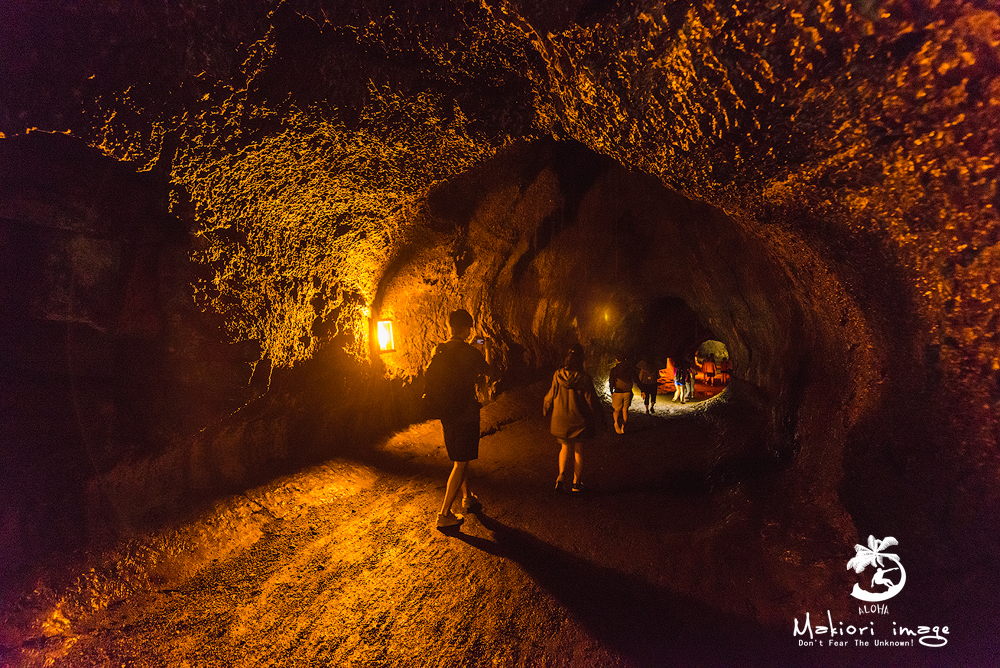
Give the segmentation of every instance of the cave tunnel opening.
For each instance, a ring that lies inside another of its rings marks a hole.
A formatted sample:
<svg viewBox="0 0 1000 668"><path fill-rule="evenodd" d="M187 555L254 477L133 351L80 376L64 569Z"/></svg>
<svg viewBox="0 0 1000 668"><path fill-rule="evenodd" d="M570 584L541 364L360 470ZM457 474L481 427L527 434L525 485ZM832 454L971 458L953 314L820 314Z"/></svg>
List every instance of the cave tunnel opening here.
<svg viewBox="0 0 1000 668"><path fill-rule="evenodd" d="M716 382L720 382L723 386L727 383L731 369L731 362L728 349L723 342L710 339L702 343L699 347L695 357L697 371L700 379L711 387L715 386Z"/></svg>
<svg viewBox="0 0 1000 668"><path fill-rule="evenodd" d="M766 407L752 432L772 451L790 451L789 425L775 421L765 427L772 414L798 410L788 404L796 394L781 384L793 382L795 367L811 355L802 328L812 324L800 314L814 305L800 303L790 284L789 268L775 261L763 242L718 209L677 195L650 176L630 170L573 142L545 140L514 147L431 191L424 212L415 217L412 235L381 279L371 318L391 318L400 335L395 353L378 354L375 362L389 378L418 379L436 343L444 340L443 320L448 308L462 306L474 313L486 333L498 342L504 377L497 389L517 378L529 378L558 365L569 344L582 344L597 383L602 386L617 355L625 355L635 363L644 356L660 370L671 356L692 361L705 341L725 339L724 354L736 379L735 399Z"/></svg>

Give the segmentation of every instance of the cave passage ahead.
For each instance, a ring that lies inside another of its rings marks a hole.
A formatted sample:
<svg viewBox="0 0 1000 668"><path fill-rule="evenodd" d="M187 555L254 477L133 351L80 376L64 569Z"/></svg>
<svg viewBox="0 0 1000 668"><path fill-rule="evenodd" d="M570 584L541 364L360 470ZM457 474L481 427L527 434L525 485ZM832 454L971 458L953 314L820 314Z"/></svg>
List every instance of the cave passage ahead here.
<svg viewBox="0 0 1000 668"><path fill-rule="evenodd" d="M465 306L497 345L499 371L489 391L492 437L546 442L531 398L571 342L583 343L589 369L599 378L616 355L691 356L709 341L724 345L733 368L725 392L673 421L704 428L686 475L645 481L666 497L640 499L665 512L691 510L697 522L601 510L594 531L614 537L623 517L678 550L662 558L690 575L683 595L706 628L722 621L785 629L796 614L853 611L846 565L855 546L894 536L909 579L890 607L899 620L947 624L957 631L949 647L972 657L994 644L1000 486L1000 283L996 116L998 13L982 2L774 3L410 2L365 3L277 2L84 3L60 13L17 0L0 9L0 571L5 612L46 608L41 618L0 639L0 652L64 650L98 614L209 566L168 536L194 526L190 545L207 545L208 518L229 502L238 526L284 529L280 503L240 500L319 462L356 463L329 488L355 489L351 480L380 481L359 506L331 504L344 531L420 532L419 515L438 478L434 447L384 458L387 441L420 431L420 373L452 307ZM612 589L627 566L574 557L574 541L528 518L544 505L544 467L524 452L488 473L525 493L532 513L511 505L482 523L479 550L519 566L525 595L557 620L568 609L591 631L606 622L538 567L539 553ZM346 541L344 582L357 582L368 550L393 544ZM413 506L399 526L377 522L382 498ZM583 647L622 650L621 635L583 634ZM375 351L379 319L393 322L394 351ZM641 579L628 581L621 608L643 601ZM434 550L459 558L463 547L449 543L418 554L431 569ZM524 648L534 657L562 656L571 644ZM251 529L237 551L274 546ZM644 454L663 456L661 438L649 438ZM295 524L292 534L307 540L315 526ZM725 570L748 553L747 571ZM351 509L369 519L351 526Z"/></svg>
<svg viewBox="0 0 1000 668"><path fill-rule="evenodd" d="M583 344L595 374L605 376L616 355L625 354L635 361L646 355L661 369L672 356L693 360L700 346L709 340L722 340L743 388L737 393L761 408L750 431L763 448L782 454L795 447L787 414L796 412L803 397L802 378L812 359L829 359L830 349L846 349L873 336L840 287L823 274L820 285L809 284L798 268L776 257L772 249L718 209L677 196L651 177L632 171L573 142L543 141L516 147L430 192L426 209L412 223L413 233L381 279L370 317L392 319L397 350L372 356L390 377L417 378L436 342L445 340L444 320L448 309L463 305L476 315L481 329L497 343L505 383L524 372L555 366L571 343ZM868 356L815 370L825 377L824 393L842 394L852 378L864 377L879 352L867 345ZM832 318L851 321L851 326L828 330L824 325Z"/></svg>

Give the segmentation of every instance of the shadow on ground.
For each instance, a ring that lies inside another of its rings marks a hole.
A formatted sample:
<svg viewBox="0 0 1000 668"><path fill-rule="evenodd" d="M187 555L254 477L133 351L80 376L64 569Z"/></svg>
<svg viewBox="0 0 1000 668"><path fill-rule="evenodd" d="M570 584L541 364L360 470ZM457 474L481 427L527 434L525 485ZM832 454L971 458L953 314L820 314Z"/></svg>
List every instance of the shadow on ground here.
<svg viewBox="0 0 1000 668"><path fill-rule="evenodd" d="M773 665L788 664L794 657L789 653L774 650L783 644L776 635L747 620L720 613L694 601L651 585L641 577L592 563L578 555L542 541L526 531L510 527L480 512L478 519L492 535L492 540L457 532L454 537L482 551L515 562L541 587L553 596L601 642L635 665L648 666L661 665L668 660L675 665Z"/></svg>

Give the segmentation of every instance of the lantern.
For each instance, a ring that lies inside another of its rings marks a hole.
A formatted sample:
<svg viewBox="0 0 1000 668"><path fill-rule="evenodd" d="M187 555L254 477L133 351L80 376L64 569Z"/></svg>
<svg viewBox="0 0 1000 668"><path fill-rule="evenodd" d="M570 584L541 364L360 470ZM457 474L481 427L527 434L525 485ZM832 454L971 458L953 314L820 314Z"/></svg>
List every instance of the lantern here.
<svg viewBox="0 0 1000 668"><path fill-rule="evenodd" d="M376 335L379 352L391 352L395 351L392 325L392 320L378 320L376 326Z"/></svg>

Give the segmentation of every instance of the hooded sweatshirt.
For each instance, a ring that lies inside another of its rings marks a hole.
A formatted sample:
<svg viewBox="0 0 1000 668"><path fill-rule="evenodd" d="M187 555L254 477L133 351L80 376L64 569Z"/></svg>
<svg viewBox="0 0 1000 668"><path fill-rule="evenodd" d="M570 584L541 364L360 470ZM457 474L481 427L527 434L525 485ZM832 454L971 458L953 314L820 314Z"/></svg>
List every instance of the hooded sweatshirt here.
<svg viewBox="0 0 1000 668"><path fill-rule="evenodd" d="M592 378L584 372L562 368L554 373L552 385L544 400L543 414L547 415L551 412L551 432L554 437L565 439L585 438L594 435L600 415L600 408Z"/></svg>

